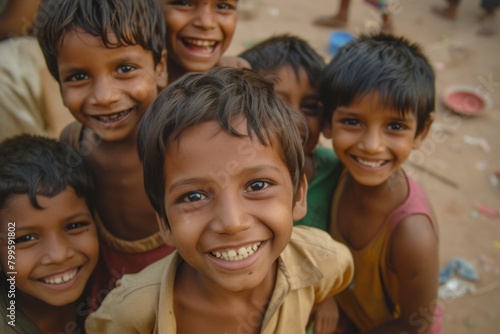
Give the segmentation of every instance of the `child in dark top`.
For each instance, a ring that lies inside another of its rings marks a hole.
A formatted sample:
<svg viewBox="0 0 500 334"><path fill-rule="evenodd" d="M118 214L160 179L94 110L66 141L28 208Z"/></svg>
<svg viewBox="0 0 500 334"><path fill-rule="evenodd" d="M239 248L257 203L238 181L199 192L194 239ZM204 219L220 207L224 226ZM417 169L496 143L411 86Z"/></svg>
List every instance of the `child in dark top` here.
<svg viewBox="0 0 500 334"><path fill-rule="evenodd" d="M331 201L341 168L339 161L332 149L317 145L323 125L323 108L319 95L319 83L326 63L307 42L297 37L288 35L279 35L267 39L238 55L249 62L253 71L273 81L275 90L287 104L299 111L305 116L307 127L307 133L303 133L305 161L305 172L308 182L307 205L307 213L305 217L295 222L294 225L305 225L319 228L328 232Z"/></svg>
<svg viewBox="0 0 500 334"><path fill-rule="evenodd" d="M93 216L94 204L94 185L90 171L79 154L68 145L44 137L22 135L5 140L0 144L0 321L0 334L83 333L83 321L91 306L85 304L85 288L98 260L98 240Z"/></svg>
<svg viewBox="0 0 500 334"><path fill-rule="evenodd" d="M325 114L329 126L325 128L324 135L331 139L335 152L345 167L332 202L331 232L333 237L347 246L354 256L355 273L352 285L334 298L344 318L338 329L338 333L440 333L440 311L437 303L438 273L438 227L429 200L424 191L401 167L412 151L419 148L428 133L434 118L435 96L435 77L432 67L419 46L404 38L381 34L363 36L343 47L326 68L320 90L325 107ZM341 328L349 323L350 329Z"/></svg>
<svg viewBox="0 0 500 334"><path fill-rule="evenodd" d="M190 72L204 72L216 66L228 66L245 68L249 67L248 63L242 59L237 57L223 56L230 44L236 28L237 18L238 0L194 0L186 1L158 0L163 8L167 29L166 41L168 70L169 74L169 84L174 82L183 75Z"/></svg>
<svg viewBox="0 0 500 334"><path fill-rule="evenodd" d="M84 155L84 159L89 163L96 182L96 221L101 242L101 253L105 266L102 271L102 285L94 288L98 303L113 286L115 281L126 273L134 273L170 253L172 249L163 242L156 219L154 210L147 198L143 181L143 171L137 153L137 132L139 121L159 92L167 83L165 36L165 23L163 14L157 0L107 0L101 1L67 0L44 0L34 26L50 71L59 82L64 102L77 121L69 125L62 133L61 139L69 143Z"/></svg>

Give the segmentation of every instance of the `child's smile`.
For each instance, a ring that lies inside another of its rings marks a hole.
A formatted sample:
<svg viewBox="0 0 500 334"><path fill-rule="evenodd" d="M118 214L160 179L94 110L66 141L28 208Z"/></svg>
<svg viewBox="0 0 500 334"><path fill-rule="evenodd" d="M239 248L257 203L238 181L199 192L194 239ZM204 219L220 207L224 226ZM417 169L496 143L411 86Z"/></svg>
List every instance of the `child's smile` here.
<svg viewBox="0 0 500 334"><path fill-rule="evenodd" d="M59 285L65 283L66 283L71 280L75 277L79 269L75 268L67 271L63 273L40 278L39 280L51 285Z"/></svg>
<svg viewBox="0 0 500 334"><path fill-rule="evenodd" d="M181 42L186 48L188 52L192 52L193 54L197 54L201 56L206 55L210 55L214 53L215 49L220 43L215 40L200 39L192 38L180 38Z"/></svg>
<svg viewBox="0 0 500 334"><path fill-rule="evenodd" d="M211 251L212 255L213 255L219 259L222 259L226 261L240 261L253 255L258 249L262 242L257 242L245 247L240 247L237 249L229 249L218 251Z"/></svg>

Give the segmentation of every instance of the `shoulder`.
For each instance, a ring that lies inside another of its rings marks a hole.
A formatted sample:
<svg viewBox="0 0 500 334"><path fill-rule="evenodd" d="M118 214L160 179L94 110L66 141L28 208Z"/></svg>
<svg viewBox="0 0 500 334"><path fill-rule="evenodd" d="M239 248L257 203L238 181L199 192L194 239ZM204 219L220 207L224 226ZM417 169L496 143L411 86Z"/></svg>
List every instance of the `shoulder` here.
<svg viewBox="0 0 500 334"><path fill-rule="evenodd" d="M345 266L352 262L352 255L346 246L339 242L334 240L328 233L320 229L306 226L295 226L292 235L290 242L290 248L298 253L308 257L314 262L318 263L327 262L331 265L333 260L337 262L342 266Z"/></svg>
<svg viewBox="0 0 500 334"><path fill-rule="evenodd" d="M305 226L295 226L289 245L288 250L289 256L295 264L295 268L302 273L294 273L300 275L307 271L314 272L320 272L322 278L321 283L327 290L331 288L336 292L338 292L347 286L352 278L354 268L352 255L346 246L336 241L326 232L316 228Z"/></svg>
<svg viewBox="0 0 500 334"><path fill-rule="evenodd" d="M438 240L437 232L428 216L421 214L415 214L407 217L398 223L391 235L391 253L401 255L402 257L406 257L411 254L424 254L437 248Z"/></svg>
<svg viewBox="0 0 500 334"><path fill-rule="evenodd" d="M94 312L89 315L86 321L86 328L88 332L106 332L117 333L121 330L127 331L136 330L142 330L148 328L155 323L156 314L158 309L158 303L160 292L165 274L170 268L173 261L176 261L177 257L172 256L168 256L150 265L138 273L125 275L117 282L117 286L108 294L99 308Z"/></svg>
<svg viewBox="0 0 500 334"><path fill-rule="evenodd" d="M83 125L77 121L74 121L69 124L63 129L61 133L60 138L61 141L66 143L75 148L79 148L79 140L81 136L83 129Z"/></svg>

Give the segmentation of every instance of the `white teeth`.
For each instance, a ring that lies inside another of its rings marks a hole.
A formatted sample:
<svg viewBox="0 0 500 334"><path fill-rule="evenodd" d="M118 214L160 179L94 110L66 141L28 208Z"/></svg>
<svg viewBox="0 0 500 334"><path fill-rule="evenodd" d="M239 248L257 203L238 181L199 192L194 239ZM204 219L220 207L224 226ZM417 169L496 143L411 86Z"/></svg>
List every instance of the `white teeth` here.
<svg viewBox="0 0 500 334"><path fill-rule="evenodd" d="M48 284L59 284L64 283L69 281L75 277L78 270L76 269L73 270L61 276L47 278L42 280L44 281L44 282Z"/></svg>
<svg viewBox="0 0 500 334"><path fill-rule="evenodd" d="M213 47L216 43L216 41L202 40L194 39L190 39L188 38L184 40L187 42L187 43L202 47Z"/></svg>
<svg viewBox="0 0 500 334"><path fill-rule="evenodd" d="M368 167L376 168L381 166L383 165L385 161L384 160L376 161L377 162L371 161L366 161L358 157L356 159L359 163Z"/></svg>
<svg viewBox="0 0 500 334"><path fill-rule="evenodd" d="M107 123L115 122L121 119L127 115L131 110L132 109L128 109L128 110L112 115L108 116L96 116L96 117L100 122Z"/></svg>
<svg viewBox="0 0 500 334"><path fill-rule="evenodd" d="M247 247L242 247L237 250L232 249L225 251L220 252L216 251L211 253L211 254L220 259L222 259L228 261L236 261L241 260L250 256L254 254L261 244L261 242L259 242Z"/></svg>

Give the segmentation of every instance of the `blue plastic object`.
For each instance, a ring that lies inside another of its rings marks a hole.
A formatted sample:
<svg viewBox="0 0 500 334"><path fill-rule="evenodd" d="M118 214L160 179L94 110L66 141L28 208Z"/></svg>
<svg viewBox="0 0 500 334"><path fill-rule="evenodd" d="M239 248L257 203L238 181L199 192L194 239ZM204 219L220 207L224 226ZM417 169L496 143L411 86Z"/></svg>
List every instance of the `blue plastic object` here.
<svg viewBox="0 0 500 334"><path fill-rule="evenodd" d="M343 45L355 39L354 35L348 32L344 31L337 31L330 34L328 51L333 57Z"/></svg>

